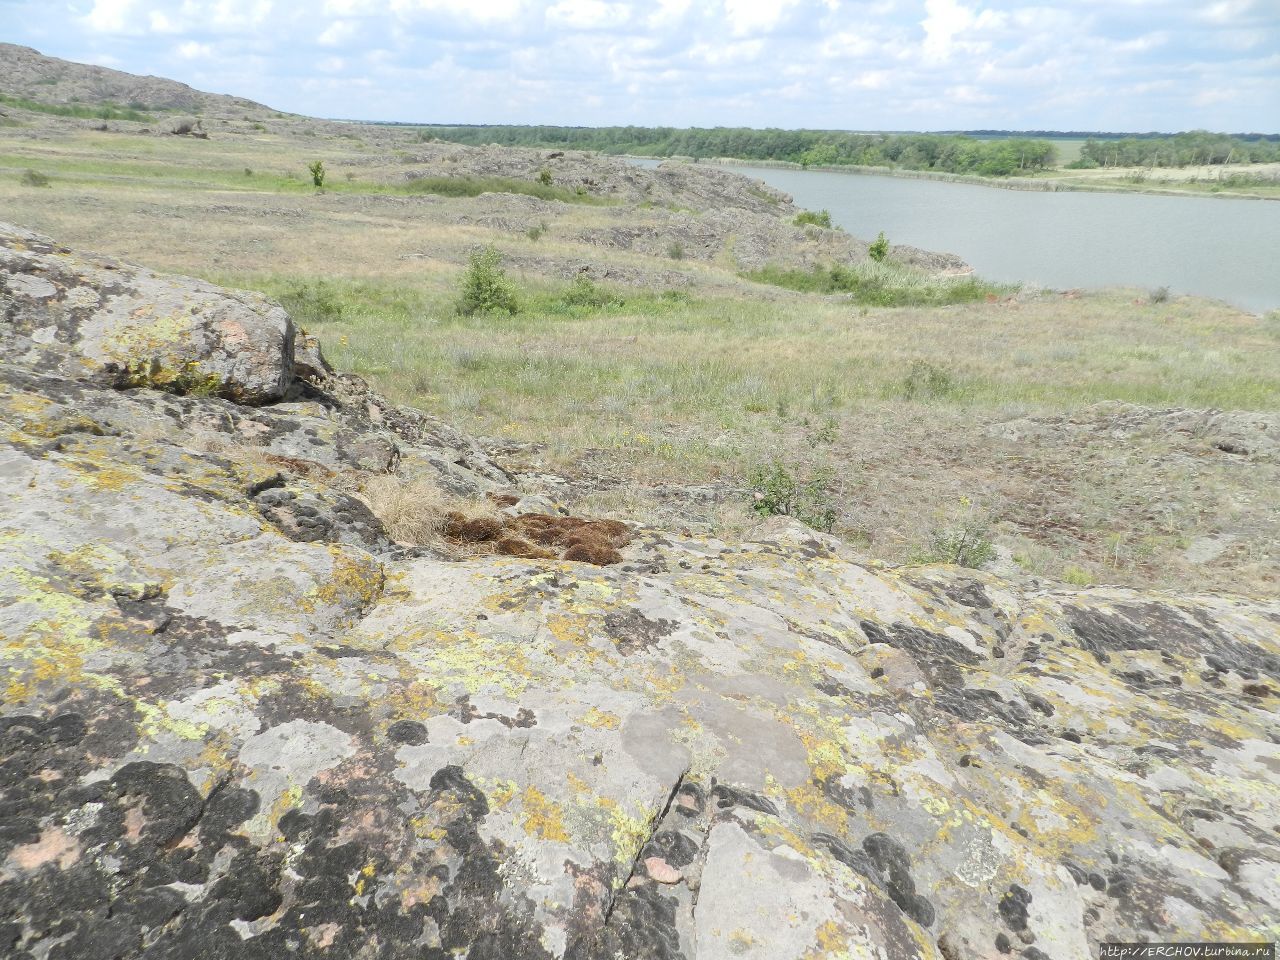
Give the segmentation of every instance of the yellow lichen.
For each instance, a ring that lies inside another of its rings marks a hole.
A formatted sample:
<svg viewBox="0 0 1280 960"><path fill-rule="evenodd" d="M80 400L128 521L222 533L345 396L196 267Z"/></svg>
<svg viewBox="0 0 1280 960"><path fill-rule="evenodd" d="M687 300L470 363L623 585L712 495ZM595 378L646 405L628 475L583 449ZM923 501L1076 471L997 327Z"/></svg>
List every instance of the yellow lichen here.
<svg viewBox="0 0 1280 960"><path fill-rule="evenodd" d="M523 811L523 828L528 835L538 837L542 839L568 843L570 838L563 821L563 807L558 803L548 798L533 785L528 785L521 796Z"/></svg>

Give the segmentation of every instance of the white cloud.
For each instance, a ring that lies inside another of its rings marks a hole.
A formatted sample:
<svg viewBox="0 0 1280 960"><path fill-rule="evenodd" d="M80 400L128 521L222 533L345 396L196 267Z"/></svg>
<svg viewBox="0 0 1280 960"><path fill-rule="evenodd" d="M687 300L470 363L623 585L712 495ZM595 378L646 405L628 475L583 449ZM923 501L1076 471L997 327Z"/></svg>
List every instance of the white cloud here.
<svg viewBox="0 0 1280 960"><path fill-rule="evenodd" d="M572 29L590 29L615 28L623 25L630 19L631 13L630 7L623 3L609 3L602 0L560 0L546 10L547 23L560 27Z"/></svg>
<svg viewBox="0 0 1280 960"><path fill-rule="evenodd" d="M515 21L523 11L524 0L387 0L387 6L391 13L409 17L421 14L446 16L455 19L489 24ZM369 3L365 6L381 6L376 3Z"/></svg>
<svg viewBox="0 0 1280 960"><path fill-rule="evenodd" d="M357 26L354 22L346 20L335 20L326 27L317 37L317 43L323 46L340 46L345 44L353 38L357 30Z"/></svg>
<svg viewBox="0 0 1280 960"><path fill-rule="evenodd" d="M129 27L129 17L136 0L94 0L93 7L84 19L86 23L91 29L108 33L124 32Z"/></svg>
<svg viewBox="0 0 1280 960"><path fill-rule="evenodd" d="M758 33L766 33L775 28L790 9L795 6L798 0L724 0L724 8L729 20L732 31L738 35Z"/></svg>
<svg viewBox="0 0 1280 960"><path fill-rule="evenodd" d="M921 49L927 62L944 63L956 52L979 53L989 49L991 43L986 40L961 38L1000 28L1006 20L1006 14L990 10L984 10L979 13L954 0L925 0L926 16L921 22L925 35Z"/></svg>
<svg viewBox="0 0 1280 960"><path fill-rule="evenodd" d="M370 118L484 122L614 123L901 127L929 123L949 128L1021 125L1030 128L1275 129L1280 92L1280 10L1272 0L559 0L4 0L6 40L27 43L58 57L111 63L133 72L167 74L196 86L251 97L289 110Z"/></svg>

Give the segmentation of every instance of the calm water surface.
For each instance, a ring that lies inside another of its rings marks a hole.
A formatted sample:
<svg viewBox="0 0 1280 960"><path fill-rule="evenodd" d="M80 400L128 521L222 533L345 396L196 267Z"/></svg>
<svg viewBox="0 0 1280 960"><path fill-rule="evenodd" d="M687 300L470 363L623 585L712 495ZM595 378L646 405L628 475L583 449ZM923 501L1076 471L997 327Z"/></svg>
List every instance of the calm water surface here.
<svg viewBox="0 0 1280 960"><path fill-rule="evenodd" d="M1256 313L1280 308L1280 201L1071 192L1027 192L925 180L744 166L727 168L761 180L792 195L800 208L829 210L834 221L859 238L872 239L882 229L891 242L958 254L987 279L1065 288L1117 285L1146 288L1167 287L1172 291L1222 299Z"/></svg>

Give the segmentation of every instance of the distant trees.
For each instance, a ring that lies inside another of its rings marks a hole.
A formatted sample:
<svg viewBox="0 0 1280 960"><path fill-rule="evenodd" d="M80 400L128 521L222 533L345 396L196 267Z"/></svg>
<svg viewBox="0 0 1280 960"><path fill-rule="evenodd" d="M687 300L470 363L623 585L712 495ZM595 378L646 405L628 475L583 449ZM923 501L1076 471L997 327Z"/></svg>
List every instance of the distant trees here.
<svg viewBox="0 0 1280 960"><path fill-rule="evenodd" d="M1265 138L1250 139L1198 130L1161 137L1129 137L1111 140L1089 138L1081 149L1080 159L1071 165L1084 168L1128 166L1175 167L1237 163L1280 162L1280 142Z"/></svg>
<svg viewBox="0 0 1280 960"><path fill-rule="evenodd" d="M426 127L421 136L468 144L587 149L608 153L661 157L678 156L795 162L803 166L873 166L999 176L1027 174L1056 164L1056 151L1051 141L1021 137L984 140L958 134L868 134L833 131L730 128L613 127L601 128L537 126L463 127Z"/></svg>

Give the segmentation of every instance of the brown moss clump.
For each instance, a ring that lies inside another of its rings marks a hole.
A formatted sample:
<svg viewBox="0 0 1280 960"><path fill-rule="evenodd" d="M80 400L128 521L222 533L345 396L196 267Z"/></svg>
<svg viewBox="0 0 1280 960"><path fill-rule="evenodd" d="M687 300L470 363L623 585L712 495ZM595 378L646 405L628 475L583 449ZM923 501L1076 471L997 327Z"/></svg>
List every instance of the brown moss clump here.
<svg viewBox="0 0 1280 960"><path fill-rule="evenodd" d="M608 565L620 562L623 558L619 551L612 547L596 543L577 542L565 551L563 559L570 561L591 563L597 565Z"/></svg>
<svg viewBox="0 0 1280 960"><path fill-rule="evenodd" d="M460 543L471 544L485 543L499 539L503 532L503 524L501 520L492 516L469 517L459 511L449 511L446 515L442 533L446 538Z"/></svg>
<svg viewBox="0 0 1280 960"><path fill-rule="evenodd" d="M502 555L528 559L556 559L555 553L542 547L537 546L519 537L506 536L496 542L495 547L495 552Z"/></svg>
<svg viewBox="0 0 1280 960"><path fill-rule="evenodd" d="M435 548L445 554L457 557L496 554L527 559L557 559L605 565L621 562L619 549L631 539L631 528L618 521L530 514L506 519L497 510L510 499L510 495L497 495L482 499L450 497L429 481L406 482L386 474L367 481L360 495L396 541Z"/></svg>
<svg viewBox="0 0 1280 960"><path fill-rule="evenodd" d="M528 540L548 548L558 548L564 560L606 565L622 561L619 548L629 542L632 532L626 524L613 520L587 520L581 518L530 514L516 517L507 522L507 527Z"/></svg>

